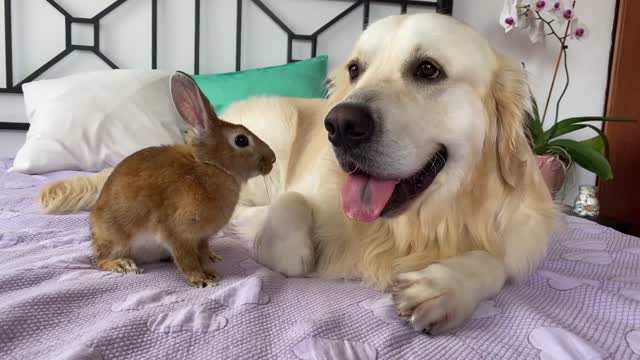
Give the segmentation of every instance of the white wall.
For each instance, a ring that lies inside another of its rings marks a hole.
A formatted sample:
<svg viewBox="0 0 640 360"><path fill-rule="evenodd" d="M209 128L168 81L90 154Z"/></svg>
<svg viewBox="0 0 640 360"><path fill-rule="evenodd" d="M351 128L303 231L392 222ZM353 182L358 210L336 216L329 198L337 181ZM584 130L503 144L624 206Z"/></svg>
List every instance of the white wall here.
<svg viewBox="0 0 640 360"><path fill-rule="evenodd" d="M577 115L599 115L603 112L615 1L584 0L578 1L577 12L591 27L591 36L585 43L570 43L569 55L572 83L560 112L561 117ZM516 60L525 62L531 74L532 88L541 103L546 94L558 49L555 43L531 45L525 34L516 33L504 34L497 20L504 0L454 0L454 16L465 21L482 33L499 49ZM43 0L13 1L14 82L26 76L64 48L63 17ZM104 53L121 67L150 68L150 1L128 1L103 20L101 35L101 47ZM235 0L207 0L202 2L201 73L233 71L235 63ZM193 1L175 0L161 0L159 8L159 68L192 71L193 61ZM243 8L243 68L283 64L286 60L286 35L250 1L245 0ZM348 6L351 2L319 0L262 0L297 33L311 33ZM320 36L317 54L329 54L331 68L345 58L361 29L362 10L358 9ZM93 54L73 53L40 78L53 78L76 72L107 68ZM58 0L73 16L90 17L112 2L112 0ZM0 95L0 121L25 121L21 95ZM13 156L24 140L24 132L0 132L0 157ZM399 12L398 6L372 5L371 20ZM594 183L594 176L579 168L573 180L573 190L581 183ZM4 25L0 30L0 84L4 82ZM74 43L91 43L91 34L84 29L74 29ZM308 57L310 53L307 43L294 43L293 56L299 58ZM577 134L580 139L590 135L586 132ZM4 18L4 9L0 6L0 19ZM575 192L571 192L566 199L573 200Z"/></svg>

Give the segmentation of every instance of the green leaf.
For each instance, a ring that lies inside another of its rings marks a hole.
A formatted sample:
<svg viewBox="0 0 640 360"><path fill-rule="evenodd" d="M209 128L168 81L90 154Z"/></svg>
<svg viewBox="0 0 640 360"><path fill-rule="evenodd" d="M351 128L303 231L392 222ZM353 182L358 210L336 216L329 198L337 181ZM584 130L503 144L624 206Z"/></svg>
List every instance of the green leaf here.
<svg viewBox="0 0 640 360"><path fill-rule="evenodd" d="M571 160L571 157L565 149L559 146L552 146L548 147L547 153L552 154L558 155L561 158L568 159L566 160Z"/></svg>
<svg viewBox="0 0 640 360"><path fill-rule="evenodd" d="M589 127L604 137L604 133L598 128L590 124L580 124L585 121L620 122L636 122L633 119L612 117L592 116L590 117L576 117L564 119L550 127L542 136L540 143L545 143L549 141L553 138L556 138L561 136L581 129L585 127ZM607 145L607 151L608 149L608 143Z"/></svg>
<svg viewBox="0 0 640 360"><path fill-rule="evenodd" d="M598 176L606 180L612 178L612 172L611 167L607 159L598 151L591 146L574 140L564 139L558 139L550 142L548 146L560 147L566 151L574 162L585 169L594 173Z"/></svg>
<svg viewBox="0 0 640 360"><path fill-rule="evenodd" d="M539 141L544 132L543 125L540 119L539 108L536 100L530 88L529 87L529 91L532 107L531 111L527 111L526 116L527 127L529 132L530 138L530 144L533 148Z"/></svg>
<svg viewBox="0 0 640 360"><path fill-rule="evenodd" d="M549 147L545 145L541 146L538 146L533 148L532 150L535 155L543 156L548 154L551 152Z"/></svg>
<svg viewBox="0 0 640 360"><path fill-rule="evenodd" d="M590 139L584 140L580 142L585 143L591 146L596 150L606 157L608 156L609 152L609 146L608 139L605 133L600 129L591 125L586 126L590 128L595 131L598 135Z"/></svg>
<svg viewBox="0 0 640 360"><path fill-rule="evenodd" d="M529 131L531 138L532 145L537 144L543 136L544 132L542 125L539 120L538 120L531 114L527 112L527 127Z"/></svg>
<svg viewBox="0 0 640 360"><path fill-rule="evenodd" d="M614 122L634 122L637 120L627 118L617 117L592 116L591 116L587 116L583 117L573 117L564 119L558 122L552 126L564 126L574 124L591 121Z"/></svg>
<svg viewBox="0 0 640 360"><path fill-rule="evenodd" d="M593 138L587 140L581 141L581 142L593 145L594 149L598 150L603 155L607 156L609 148L608 140L604 132L600 129L592 125L588 124L570 124L572 125L565 126L558 129L554 135L553 133L553 139L569 133L585 128L589 128L596 132L598 135ZM551 130L547 130L544 135L546 139L551 140L549 137L551 136L550 131Z"/></svg>
<svg viewBox="0 0 640 360"><path fill-rule="evenodd" d="M569 133L585 128L588 125L584 124L567 124L569 125L559 127L554 125L544 133L543 138L545 142L551 140L551 137L556 138ZM555 133L553 131L555 127Z"/></svg>
<svg viewBox="0 0 640 360"><path fill-rule="evenodd" d="M589 146L592 148L597 151L604 156L606 156L607 151L604 139L600 136L599 135L592 138L585 140L579 142L581 143Z"/></svg>
<svg viewBox="0 0 640 360"><path fill-rule="evenodd" d="M531 94L532 108L532 116L538 121L536 122L540 122L539 108L536 100L534 96L532 95Z"/></svg>
<svg viewBox="0 0 640 360"><path fill-rule="evenodd" d="M627 118L612 117L598 116L584 116L580 117L574 117L561 120L551 126L547 132L555 134L564 130L562 129L571 125L577 124L589 121L600 121L605 122L609 121L614 122L630 122L635 120Z"/></svg>

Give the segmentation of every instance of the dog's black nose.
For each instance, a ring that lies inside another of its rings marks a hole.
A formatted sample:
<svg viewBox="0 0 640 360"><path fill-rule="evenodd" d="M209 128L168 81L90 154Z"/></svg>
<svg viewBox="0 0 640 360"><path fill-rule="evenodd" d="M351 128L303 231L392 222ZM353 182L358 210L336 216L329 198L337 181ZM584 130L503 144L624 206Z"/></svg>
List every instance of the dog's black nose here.
<svg viewBox="0 0 640 360"><path fill-rule="evenodd" d="M327 131L330 142L336 147L354 147L370 140L373 134L374 126L373 118L367 106L358 104L345 103L336 106L326 116L324 124Z"/></svg>

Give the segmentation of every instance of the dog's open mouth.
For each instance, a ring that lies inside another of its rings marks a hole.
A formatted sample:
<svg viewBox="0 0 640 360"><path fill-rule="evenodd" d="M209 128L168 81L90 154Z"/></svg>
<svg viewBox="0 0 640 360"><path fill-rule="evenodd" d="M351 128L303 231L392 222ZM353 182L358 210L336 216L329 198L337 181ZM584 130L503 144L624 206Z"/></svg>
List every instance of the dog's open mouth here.
<svg viewBox="0 0 640 360"><path fill-rule="evenodd" d="M386 178L379 178L370 175L358 168L350 173L342 188L342 202L343 210L348 217L354 220L365 222L371 222L380 217L391 217L400 213L416 198L429 187L445 165L448 157L447 149L443 146L426 163L424 167L415 174L407 178L400 179Z"/></svg>

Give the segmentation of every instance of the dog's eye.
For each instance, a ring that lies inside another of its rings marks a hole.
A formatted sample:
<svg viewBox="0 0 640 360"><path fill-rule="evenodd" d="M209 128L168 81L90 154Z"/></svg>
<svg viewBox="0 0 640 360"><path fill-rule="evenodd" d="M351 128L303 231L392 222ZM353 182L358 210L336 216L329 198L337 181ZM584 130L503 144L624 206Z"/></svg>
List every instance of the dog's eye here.
<svg viewBox="0 0 640 360"><path fill-rule="evenodd" d="M351 80L354 80L359 76L360 72L359 68L357 64L350 64L348 68L349 75Z"/></svg>
<svg viewBox="0 0 640 360"><path fill-rule="evenodd" d="M241 134L236 136L234 141L235 141L236 146L240 147L241 148L247 147L249 144L249 140L247 136L243 134Z"/></svg>
<svg viewBox="0 0 640 360"><path fill-rule="evenodd" d="M438 78L440 75L440 70L432 63L428 61L424 61L417 65L415 72L415 76L420 79L425 79L432 80Z"/></svg>

